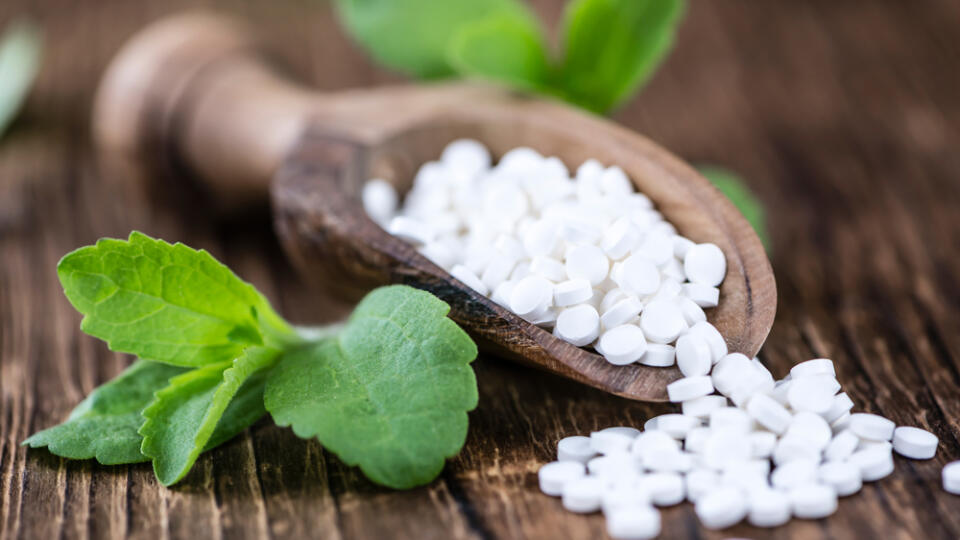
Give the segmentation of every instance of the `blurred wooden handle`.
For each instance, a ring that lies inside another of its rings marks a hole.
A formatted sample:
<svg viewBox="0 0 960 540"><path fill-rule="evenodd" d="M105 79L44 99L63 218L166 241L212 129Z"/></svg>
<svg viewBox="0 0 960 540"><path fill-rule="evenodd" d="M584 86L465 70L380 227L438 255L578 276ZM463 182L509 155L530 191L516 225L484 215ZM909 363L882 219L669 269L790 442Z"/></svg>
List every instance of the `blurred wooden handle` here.
<svg viewBox="0 0 960 540"><path fill-rule="evenodd" d="M214 15L193 13L165 19L142 30L125 45L110 64L97 93L92 124L96 142L109 159L119 159L147 173L175 170L201 179L220 207L235 207L266 199L270 179L298 138L311 112L316 109L323 97L280 77L256 52L250 33L234 22Z"/></svg>

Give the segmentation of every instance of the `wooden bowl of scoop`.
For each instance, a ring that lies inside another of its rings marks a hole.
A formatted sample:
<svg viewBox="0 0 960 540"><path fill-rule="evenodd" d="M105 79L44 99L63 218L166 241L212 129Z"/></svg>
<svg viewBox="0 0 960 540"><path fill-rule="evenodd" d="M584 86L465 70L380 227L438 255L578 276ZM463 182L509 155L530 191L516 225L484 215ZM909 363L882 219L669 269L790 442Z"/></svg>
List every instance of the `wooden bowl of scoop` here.
<svg viewBox="0 0 960 540"><path fill-rule="evenodd" d="M679 232L695 241L716 243L728 258L718 307L708 310L708 318L723 334L731 351L755 355L771 329L776 307L776 288L771 266L755 232L732 204L689 165L647 139L609 121L557 102L521 96L489 86L455 83L397 86L322 93L289 82L264 61L249 33L236 23L210 14L186 14L156 22L132 38L112 62L99 88L94 111L94 133L104 164L125 174L150 176L154 182L186 175L203 187L218 208L237 208L270 197L277 233L287 254L304 277L355 294L387 283L403 283L432 292L452 306L450 315L485 347L502 356L629 398L647 401L666 401L666 385L681 376L677 368L611 365L596 353L567 343L529 323L464 285L403 241L388 234L366 216L358 199L364 181L375 176L392 182L401 193L408 189L419 165L437 158L447 142L464 137L481 140L497 158L516 146L529 146L574 168L588 158L621 166Z"/></svg>

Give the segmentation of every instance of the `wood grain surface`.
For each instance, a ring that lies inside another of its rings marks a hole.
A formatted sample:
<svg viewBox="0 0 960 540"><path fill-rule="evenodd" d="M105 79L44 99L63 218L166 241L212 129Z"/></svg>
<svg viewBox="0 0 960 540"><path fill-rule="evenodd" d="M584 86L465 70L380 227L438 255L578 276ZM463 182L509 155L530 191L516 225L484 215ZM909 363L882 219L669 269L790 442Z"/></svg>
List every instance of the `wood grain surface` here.
<svg viewBox="0 0 960 540"><path fill-rule="evenodd" d="M941 465L960 458L960 163L960 7L954 0L847 2L829 1L693 0L674 54L644 93L614 117L695 163L721 163L743 174L768 207L779 295L778 317L762 356L778 377L794 363L819 355L835 359L841 381L861 409L934 431L942 441L935 459L917 462L897 458L895 474L840 502L839 512L824 521L799 521L768 531L741 525L718 533L701 529L688 503L665 510L663 538L960 538L960 499L940 490ZM41 77L22 117L0 144L0 532L2 538L533 538L603 538L603 517L572 515L537 490L535 470L553 456L556 439L610 425L638 423L670 407L639 404L483 355L476 363L481 395L464 451L427 487L399 494L372 485L320 447L264 422L199 460L191 475L171 490L158 486L148 466L112 467L66 460L18 446L29 433L60 421L87 392L120 371L131 360L78 331L79 317L61 294L53 268L60 255L102 236L124 236L132 229L206 248L264 291L284 315L304 324L338 319L348 308L306 289L283 259L266 214L218 223L188 197L153 197L126 179L102 174L95 163L88 134L91 97L103 68L122 41L151 19L196 3L122 0L7 0L0 5L0 25L22 11L33 14L47 29L48 51ZM326 90L398 81L370 64L336 27L325 3L313 1L235 2L203 3L254 20L293 72ZM559 18L560 1L535 2L551 25Z"/></svg>

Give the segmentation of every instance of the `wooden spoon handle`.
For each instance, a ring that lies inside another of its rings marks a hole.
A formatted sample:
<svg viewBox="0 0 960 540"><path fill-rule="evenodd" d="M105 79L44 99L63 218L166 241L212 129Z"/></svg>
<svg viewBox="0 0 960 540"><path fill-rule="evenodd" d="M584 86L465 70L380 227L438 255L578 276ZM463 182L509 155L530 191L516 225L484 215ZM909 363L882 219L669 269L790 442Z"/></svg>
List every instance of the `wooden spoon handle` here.
<svg viewBox="0 0 960 540"><path fill-rule="evenodd" d="M186 167L191 176L201 179L219 206L234 207L266 199L270 179L295 143L312 111L317 110L324 98L281 77L258 56L249 32L227 19L208 14L188 14L165 19L141 32L117 54L102 82L96 99L93 122L95 138L110 160L121 155L144 172Z"/></svg>

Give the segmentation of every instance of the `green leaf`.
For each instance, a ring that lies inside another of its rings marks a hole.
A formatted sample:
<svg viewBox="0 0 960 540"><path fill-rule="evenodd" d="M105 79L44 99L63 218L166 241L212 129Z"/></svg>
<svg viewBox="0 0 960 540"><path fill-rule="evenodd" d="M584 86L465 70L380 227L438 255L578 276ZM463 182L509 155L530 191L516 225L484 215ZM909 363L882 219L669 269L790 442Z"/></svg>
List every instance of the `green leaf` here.
<svg viewBox="0 0 960 540"><path fill-rule="evenodd" d="M565 57L562 65L561 84L569 101L596 112L606 112L629 98L653 73L672 46L675 29L682 17L684 2L680 0L575 0L568 4L565 14Z"/></svg>
<svg viewBox="0 0 960 540"><path fill-rule="evenodd" d="M277 349L265 347L250 347L239 357L233 361L198 368L171 379L169 385L156 393L154 400L142 413L146 420L138 432L143 436L142 454L152 457L155 475L166 486L178 481L190 470L200 453L233 437L265 414L263 406L263 390L268 368L274 364L280 353Z"/></svg>
<svg viewBox="0 0 960 540"><path fill-rule="evenodd" d="M26 20L17 20L10 24L0 38L0 136L4 133L20 109L39 70L42 47L42 38L40 30L33 24Z"/></svg>
<svg viewBox="0 0 960 540"><path fill-rule="evenodd" d="M246 347L264 345L280 347L297 339L291 328L272 310L266 298L203 250L195 250L179 243L172 245L133 231L128 240L104 239L66 255L58 265L57 271L66 295L75 308L85 315L80 327L87 333L106 341L112 350L136 354L142 358L182 366L193 367L228 361L240 356Z"/></svg>
<svg viewBox="0 0 960 540"><path fill-rule="evenodd" d="M421 78L449 77L454 73L447 61L447 53L450 40L464 26L492 15L507 14L532 18L525 6L516 0L338 0L336 7L341 22L355 39L380 63L393 69Z"/></svg>
<svg viewBox="0 0 960 540"><path fill-rule="evenodd" d="M762 203L736 174L728 170L712 166L702 166L698 170L733 202L754 229L766 249L770 251L770 242L765 219L765 211Z"/></svg>
<svg viewBox="0 0 960 540"><path fill-rule="evenodd" d="M265 405L278 425L291 426L298 437L317 437L323 445L351 465L359 465L368 478L387 487L404 489L428 483L442 471L445 458L454 456L464 444L467 430L467 412L475 407L478 399L475 376L469 364L477 354L476 346L462 329L446 316L450 306L428 293L405 286L391 286L374 290L361 302L338 338L327 340L287 353L270 373L265 392Z"/></svg>
<svg viewBox="0 0 960 540"><path fill-rule="evenodd" d="M515 88L532 91L549 92L550 69L541 34L535 22L531 18L506 15L495 15L465 26L451 40L448 57L450 63L461 76L487 79L507 84Z"/></svg>
<svg viewBox="0 0 960 540"><path fill-rule="evenodd" d="M76 407L65 422L34 434L22 443L35 448L45 446L54 454L73 459L85 459L96 458L99 463L108 465L140 462L150 460L140 452L142 438L137 431L143 423L141 412L152 399L154 392L164 387L169 379L184 372L185 368L138 360L117 377L97 388Z"/></svg>

